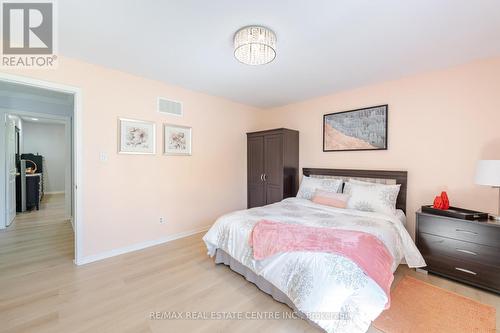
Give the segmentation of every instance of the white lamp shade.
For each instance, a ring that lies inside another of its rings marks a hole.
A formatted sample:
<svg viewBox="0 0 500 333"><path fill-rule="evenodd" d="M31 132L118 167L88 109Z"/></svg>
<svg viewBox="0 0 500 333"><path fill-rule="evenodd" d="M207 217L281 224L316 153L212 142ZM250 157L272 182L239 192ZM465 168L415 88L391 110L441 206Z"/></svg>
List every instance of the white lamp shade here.
<svg viewBox="0 0 500 333"><path fill-rule="evenodd" d="M477 165L475 180L476 184L488 186L499 187L500 185L500 160L480 160Z"/></svg>

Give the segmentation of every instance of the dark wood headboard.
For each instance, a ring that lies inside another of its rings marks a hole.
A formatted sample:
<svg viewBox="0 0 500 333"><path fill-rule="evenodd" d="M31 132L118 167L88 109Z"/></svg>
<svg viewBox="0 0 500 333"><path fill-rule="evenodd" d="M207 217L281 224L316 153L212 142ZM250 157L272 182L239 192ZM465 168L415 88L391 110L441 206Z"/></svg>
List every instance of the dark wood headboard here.
<svg viewBox="0 0 500 333"><path fill-rule="evenodd" d="M373 170L363 170L341 169L331 169L309 168L303 168L303 173L305 176L318 175L322 175L340 177L365 178L388 179L394 179L396 183L401 185L395 208L403 210L406 214L407 181L407 171L395 171Z"/></svg>

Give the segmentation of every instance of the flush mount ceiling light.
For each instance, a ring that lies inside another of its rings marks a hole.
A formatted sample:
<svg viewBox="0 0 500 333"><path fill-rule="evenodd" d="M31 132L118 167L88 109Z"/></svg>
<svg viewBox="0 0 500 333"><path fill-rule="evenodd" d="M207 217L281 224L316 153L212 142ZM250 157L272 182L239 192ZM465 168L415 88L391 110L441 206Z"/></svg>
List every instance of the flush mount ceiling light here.
<svg viewBox="0 0 500 333"><path fill-rule="evenodd" d="M271 30L261 26L246 26L237 31L234 36L234 55L238 61L245 64L252 65L263 65L272 62L276 56L276 34Z"/></svg>

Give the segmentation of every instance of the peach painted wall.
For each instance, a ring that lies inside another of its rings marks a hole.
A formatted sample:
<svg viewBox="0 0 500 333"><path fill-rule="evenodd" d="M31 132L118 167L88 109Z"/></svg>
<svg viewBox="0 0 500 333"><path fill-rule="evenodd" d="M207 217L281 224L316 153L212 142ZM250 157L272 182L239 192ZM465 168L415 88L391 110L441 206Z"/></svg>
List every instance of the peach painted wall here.
<svg viewBox="0 0 500 333"><path fill-rule="evenodd" d="M221 214L246 207L246 131L256 130L256 109L219 98L74 60L61 57L58 70L19 71L14 69L8 73L74 86L81 88L83 96L83 138L84 216L83 257L89 256L182 232L187 232L207 227ZM117 153L117 117L123 117L154 121L157 127L157 155L121 155ZM171 123L192 126L193 131L192 157L162 156L162 123ZM184 114L183 118L161 115L156 111L157 96L169 98L183 102ZM99 152L107 152L110 159L106 162L100 162ZM161 216L167 219L167 224L158 224Z"/></svg>
<svg viewBox="0 0 500 333"><path fill-rule="evenodd" d="M414 235L415 212L421 205L431 203L435 195L442 190L448 191L452 205L496 213L498 204L498 190L474 185L475 164L478 159L500 159L500 57L473 63L453 68L360 88L277 108L261 111L260 128L285 127L300 130L300 167L307 167L408 170L408 230ZM380 104L389 104L389 115L388 150L368 152L322 152L322 114L348 110Z"/></svg>
<svg viewBox="0 0 500 333"><path fill-rule="evenodd" d="M454 205L495 212L498 198L495 190L478 186L473 183L475 163L480 158L500 159L500 59L493 59L361 88L273 109L261 110L222 99L75 60L60 57L59 69L55 70L21 71L15 70L8 73L79 87L83 93L84 179L84 232L83 257L89 256L182 232L196 230L209 226L221 214L246 207L246 131L278 127L289 127L300 131L300 167L314 167L409 170L408 209L410 234L414 229L414 212L422 204L429 203L438 191L447 190ZM322 153L322 114L385 103L389 104L389 151ZM117 155L117 117L124 117L155 121L157 125L157 155ZM162 132L160 125L165 122L193 126L193 157L166 157L161 155ZM156 112L157 96L183 101L185 115L181 118L165 116ZM109 160L103 163L99 159L99 152L108 152ZM159 216L167 218L167 224L159 225Z"/></svg>

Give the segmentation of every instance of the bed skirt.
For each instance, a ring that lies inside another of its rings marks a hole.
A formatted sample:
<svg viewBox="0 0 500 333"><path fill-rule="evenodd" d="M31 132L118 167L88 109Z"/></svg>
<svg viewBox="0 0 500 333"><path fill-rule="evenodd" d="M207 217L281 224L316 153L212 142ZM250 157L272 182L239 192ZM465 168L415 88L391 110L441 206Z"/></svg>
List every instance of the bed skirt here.
<svg viewBox="0 0 500 333"><path fill-rule="evenodd" d="M305 320L310 324L324 332L322 328L307 318L303 313L298 310L286 294L285 294L264 278L256 274L252 270L245 266L221 249L217 249L215 256L215 263L219 264L223 263L232 270L241 275L248 281L256 285L261 290L272 297L279 302L288 305L295 313L299 317Z"/></svg>

